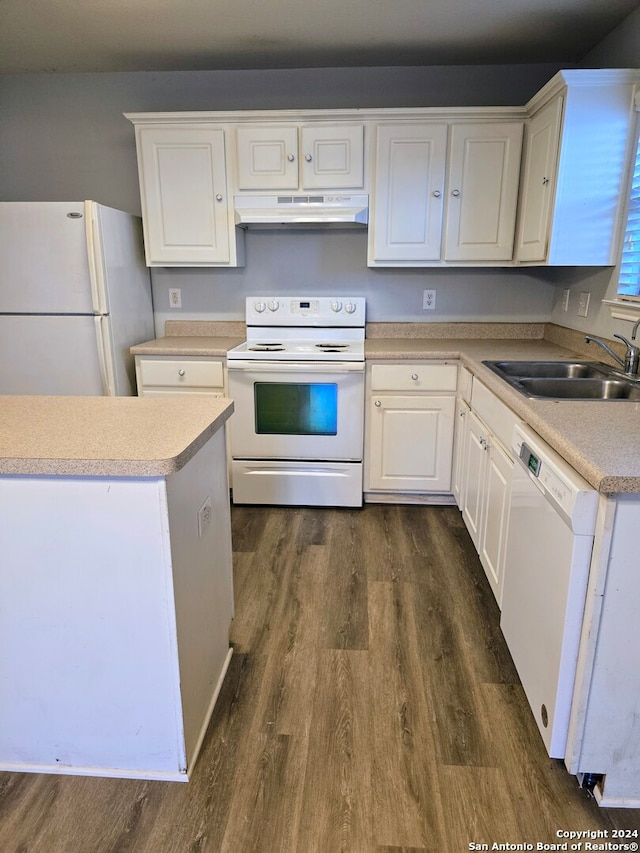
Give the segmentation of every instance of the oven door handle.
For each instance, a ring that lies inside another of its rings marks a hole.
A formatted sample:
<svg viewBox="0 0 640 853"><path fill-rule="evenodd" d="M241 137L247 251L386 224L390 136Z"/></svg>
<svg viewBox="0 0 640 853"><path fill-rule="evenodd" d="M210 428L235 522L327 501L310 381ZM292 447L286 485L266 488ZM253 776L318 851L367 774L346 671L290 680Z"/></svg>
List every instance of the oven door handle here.
<svg viewBox="0 0 640 853"><path fill-rule="evenodd" d="M265 361L251 360L247 361L231 360L227 363L228 370L235 370L240 369L253 372L278 372L283 373L287 372L304 373L321 373L325 374L353 372L364 372L364 362L319 362Z"/></svg>

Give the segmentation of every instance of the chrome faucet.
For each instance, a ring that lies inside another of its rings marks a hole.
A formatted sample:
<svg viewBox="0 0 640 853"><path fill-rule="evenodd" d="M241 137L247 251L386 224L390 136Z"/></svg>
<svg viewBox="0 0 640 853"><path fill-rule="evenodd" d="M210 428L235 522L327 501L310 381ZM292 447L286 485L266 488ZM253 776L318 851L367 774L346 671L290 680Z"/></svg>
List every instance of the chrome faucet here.
<svg viewBox="0 0 640 853"><path fill-rule="evenodd" d="M640 319L638 319L634 325L633 328L631 336L631 341L635 341L638 328L640 325Z"/></svg>
<svg viewBox="0 0 640 853"><path fill-rule="evenodd" d="M594 342L601 346L623 369L625 374L631 376L637 376L639 371L640 361L640 347L634 345L623 336L615 333L614 336L622 341L626 347L626 351L624 359L620 358L604 341L597 337L589 335L584 336L586 343ZM640 321L635 326L631 337L635 340L635 334Z"/></svg>

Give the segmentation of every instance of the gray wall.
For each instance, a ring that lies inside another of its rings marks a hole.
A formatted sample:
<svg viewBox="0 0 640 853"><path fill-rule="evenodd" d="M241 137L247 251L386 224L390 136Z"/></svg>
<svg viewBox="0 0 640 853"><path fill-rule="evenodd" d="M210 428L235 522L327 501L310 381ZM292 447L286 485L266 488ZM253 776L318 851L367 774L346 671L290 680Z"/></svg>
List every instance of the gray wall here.
<svg viewBox="0 0 640 853"><path fill-rule="evenodd" d="M4 200L71 200L89 198L136 213L140 211L133 129L122 112L193 110L508 105L522 104L558 70L558 65L543 65L388 68L314 69L227 72L184 72L0 76L0 198ZM237 270L153 270L157 333L162 333L167 317L188 319L243 318L245 296L253 293L344 292L367 295L371 320L546 320L557 316L557 297L566 283L577 292L585 285L604 292L609 287L610 271L576 270L374 270L366 268L366 235L349 232L298 234L252 232L247 235L247 266ZM612 46L603 45L601 65L620 66L620 43L631 44L640 29L640 16L630 16L630 35L624 25L608 38ZM427 313L421 310L423 288L437 288L436 311ZM183 309L168 311L168 286L181 287ZM610 322L594 313L589 330L602 334L609 332ZM576 322L570 310L557 321L571 326Z"/></svg>
<svg viewBox="0 0 640 853"><path fill-rule="evenodd" d="M71 74L0 75L0 198L4 200L64 200L89 198L139 214L140 210L133 126L122 115L127 112L198 110L505 105L522 104L557 71L557 65L405 68L305 69L258 71L164 72Z"/></svg>

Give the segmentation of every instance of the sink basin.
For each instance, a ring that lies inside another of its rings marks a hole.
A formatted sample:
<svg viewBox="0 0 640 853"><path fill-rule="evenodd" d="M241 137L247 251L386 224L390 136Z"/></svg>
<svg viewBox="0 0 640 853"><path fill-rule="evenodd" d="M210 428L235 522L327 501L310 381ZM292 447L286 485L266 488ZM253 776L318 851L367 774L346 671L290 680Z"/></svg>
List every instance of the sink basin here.
<svg viewBox="0 0 640 853"><path fill-rule="evenodd" d="M551 399L592 400L621 400L640 401L640 386L623 379L603 378L568 378L564 379L544 378L520 378L517 383L526 394L531 397Z"/></svg>
<svg viewBox="0 0 640 853"><path fill-rule="evenodd" d="M521 393L532 398L562 400L640 401L640 381L629 380L616 373L615 369L603 363L586 361L484 361L485 365Z"/></svg>
<svg viewBox="0 0 640 853"><path fill-rule="evenodd" d="M485 361L484 363L497 373L510 377L555 378L601 378L610 372L610 368L606 365L598 362L574 361L548 361L544 362L532 361Z"/></svg>

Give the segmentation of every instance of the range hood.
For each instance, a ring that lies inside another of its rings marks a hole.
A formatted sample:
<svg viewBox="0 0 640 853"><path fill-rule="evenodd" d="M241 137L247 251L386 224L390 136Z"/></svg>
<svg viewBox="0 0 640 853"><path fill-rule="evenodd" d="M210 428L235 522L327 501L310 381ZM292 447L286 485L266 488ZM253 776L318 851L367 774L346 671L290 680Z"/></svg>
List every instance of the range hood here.
<svg viewBox="0 0 640 853"><path fill-rule="evenodd" d="M240 227L256 229L316 228L366 228L368 221L368 194L289 195L234 196L235 222Z"/></svg>

